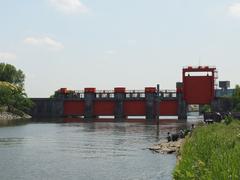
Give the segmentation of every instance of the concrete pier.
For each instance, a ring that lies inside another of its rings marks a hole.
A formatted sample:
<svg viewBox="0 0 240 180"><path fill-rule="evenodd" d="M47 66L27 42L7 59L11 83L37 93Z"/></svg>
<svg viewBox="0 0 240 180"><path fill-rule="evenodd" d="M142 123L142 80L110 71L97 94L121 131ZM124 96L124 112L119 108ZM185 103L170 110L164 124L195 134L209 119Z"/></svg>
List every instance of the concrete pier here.
<svg viewBox="0 0 240 180"><path fill-rule="evenodd" d="M94 88L85 88L84 91L84 97L85 105L84 118L89 119L94 118L93 113L93 104L96 97L96 89Z"/></svg>
<svg viewBox="0 0 240 180"><path fill-rule="evenodd" d="M126 90L126 89L122 87L123 88L118 87L120 88L115 88L114 91L115 105L115 109L114 116L115 114L115 119L122 119L124 118L124 114L123 103L126 96L125 92Z"/></svg>
<svg viewBox="0 0 240 180"><path fill-rule="evenodd" d="M146 88L145 89L145 93L146 109L146 119L150 120L154 120L156 115L155 108L155 104L156 92L156 88L148 87Z"/></svg>
<svg viewBox="0 0 240 180"><path fill-rule="evenodd" d="M62 117L64 114L64 99L60 98L31 98L31 99L34 103L34 105L29 114L33 117L40 117L38 118L45 117Z"/></svg>
<svg viewBox="0 0 240 180"><path fill-rule="evenodd" d="M176 83L176 87L177 91L176 94L178 105L178 119L181 120L186 120L187 118L187 105L184 99L183 94L183 83L179 82Z"/></svg>

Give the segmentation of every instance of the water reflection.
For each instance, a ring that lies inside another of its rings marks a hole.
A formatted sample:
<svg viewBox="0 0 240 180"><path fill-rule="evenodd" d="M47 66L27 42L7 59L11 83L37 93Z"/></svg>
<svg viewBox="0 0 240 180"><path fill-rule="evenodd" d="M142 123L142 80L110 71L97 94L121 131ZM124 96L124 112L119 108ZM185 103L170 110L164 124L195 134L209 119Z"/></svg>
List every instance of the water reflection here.
<svg viewBox="0 0 240 180"><path fill-rule="evenodd" d="M12 145L21 144L24 139L25 138L18 138L12 137L14 138L0 138L0 146L7 146Z"/></svg>
<svg viewBox="0 0 240 180"><path fill-rule="evenodd" d="M0 123L0 127L9 126L11 126L24 125L30 122L32 120L28 119L17 119L13 120L1 120Z"/></svg>
<svg viewBox="0 0 240 180"><path fill-rule="evenodd" d="M90 122L60 123L63 119L57 119L58 123L32 123L22 126L0 128L0 151L1 157L0 166L0 170L1 179L55 179L59 180L64 179L128 179L171 179L171 172L175 165L176 159L174 155L162 155L153 153L146 148L150 146L166 136L167 131L173 132L178 130L187 126L186 122L168 121L161 121L158 127L155 122L147 122L144 120L118 122L107 120L107 122ZM49 122L50 120L45 119L45 122Z"/></svg>

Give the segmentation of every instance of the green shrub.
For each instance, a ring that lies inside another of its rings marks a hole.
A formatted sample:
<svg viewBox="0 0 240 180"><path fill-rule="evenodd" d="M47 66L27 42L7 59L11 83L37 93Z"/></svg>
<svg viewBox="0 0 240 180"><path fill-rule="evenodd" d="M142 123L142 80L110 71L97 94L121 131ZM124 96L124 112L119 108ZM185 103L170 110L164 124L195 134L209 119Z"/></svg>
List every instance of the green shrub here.
<svg viewBox="0 0 240 180"><path fill-rule="evenodd" d="M234 120L232 116L226 116L223 120L223 122L227 125L228 125Z"/></svg>
<svg viewBox="0 0 240 180"><path fill-rule="evenodd" d="M210 112L211 112L211 106L209 105L205 105L200 109L201 113Z"/></svg>

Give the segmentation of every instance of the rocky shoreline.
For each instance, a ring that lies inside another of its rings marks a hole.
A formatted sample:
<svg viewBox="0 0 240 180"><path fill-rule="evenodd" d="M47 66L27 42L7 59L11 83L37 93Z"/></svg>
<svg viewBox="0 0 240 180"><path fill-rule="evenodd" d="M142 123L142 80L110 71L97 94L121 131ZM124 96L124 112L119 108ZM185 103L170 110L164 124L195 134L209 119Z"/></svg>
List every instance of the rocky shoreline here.
<svg viewBox="0 0 240 180"><path fill-rule="evenodd" d="M27 120L25 119L30 119L31 117L30 115L24 114L23 116L17 115L13 113L4 111L5 112L0 112L0 126L10 124L8 123L19 121L22 119Z"/></svg>
<svg viewBox="0 0 240 180"><path fill-rule="evenodd" d="M171 142L163 141L158 144L153 145L153 146L148 148L148 149L158 153L167 154L177 153L177 156L179 152L182 144L183 144L184 140L185 139L180 139L176 141L169 141Z"/></svg>

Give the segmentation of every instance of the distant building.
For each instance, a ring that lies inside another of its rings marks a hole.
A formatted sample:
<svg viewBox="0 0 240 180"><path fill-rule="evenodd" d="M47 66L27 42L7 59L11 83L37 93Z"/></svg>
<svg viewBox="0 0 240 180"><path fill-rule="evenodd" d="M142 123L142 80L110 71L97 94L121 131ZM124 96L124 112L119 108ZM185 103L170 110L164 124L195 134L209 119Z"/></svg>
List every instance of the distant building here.
<svg viewBox="0 0 240 180"><path fill-rule="evenodd" d="M215 90L216 96L217 97L231 97L234 93L234 89L228 89L230 86L230 81L219 81L219 87L222 89L217 89Z"/></svg>

